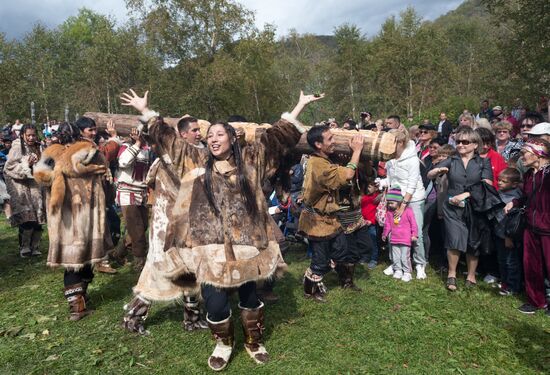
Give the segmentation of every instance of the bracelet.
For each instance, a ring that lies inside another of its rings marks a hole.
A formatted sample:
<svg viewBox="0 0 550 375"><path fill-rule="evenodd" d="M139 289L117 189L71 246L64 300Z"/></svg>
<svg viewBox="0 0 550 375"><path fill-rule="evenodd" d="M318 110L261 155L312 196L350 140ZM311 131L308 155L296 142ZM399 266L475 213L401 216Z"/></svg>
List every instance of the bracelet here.
<svg viewBox="0 0 550 375"><path fill-rule="evenodd" d="M352 170L356 170L357 169L357 165L355 163L349 162L346 167L352 169Z"/></svg>

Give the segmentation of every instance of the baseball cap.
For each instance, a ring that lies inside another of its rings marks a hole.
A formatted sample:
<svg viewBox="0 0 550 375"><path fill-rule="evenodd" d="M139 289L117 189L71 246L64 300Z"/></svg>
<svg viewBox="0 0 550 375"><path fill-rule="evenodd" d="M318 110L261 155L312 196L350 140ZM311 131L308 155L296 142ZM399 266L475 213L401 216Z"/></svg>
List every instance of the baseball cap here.
<svg viewBox="0 0 550 375"><path fill-rule="evenodd" d="M550 135L550 123L548 122L544 122L537 124L532 128L528 131L524 133L534 135Z"/></svg>

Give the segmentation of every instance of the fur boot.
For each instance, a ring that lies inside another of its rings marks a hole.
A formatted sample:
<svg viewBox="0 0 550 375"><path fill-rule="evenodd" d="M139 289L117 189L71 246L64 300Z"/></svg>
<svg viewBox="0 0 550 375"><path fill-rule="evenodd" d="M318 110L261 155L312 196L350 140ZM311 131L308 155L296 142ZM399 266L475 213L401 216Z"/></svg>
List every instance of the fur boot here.
<svg viewBox="0 0 550 375"><path fill-rule="evenodd" d="M127 263L127 259L126 258L128 254L128 250L126 246L125 241L120 241L117 246L113 250L109 252L109 259L110 259L118 264L118 265L123 266Z"/></svg>
<svg viewBox="0 0 550 375"><path fill-rule="evenodd" d="M22 229L20 232L20 256L24 258L29 257L31 256L32 252L31 246L32 240L33 229Z"/></svg>
<svg viewBox="0 0 550 375"><path fill-rule="evenodd" d="M323 277L318 275L313 274L311 270L308 268L305 273L303 282L304 286L304 296L318 302L326 302L325 296L327 291L326 287L322 282Z"/></svg>
<svg viewBox="0 0 550 375"><path fill-rule="evenodd" d="M216 346L208 361L208 366L215 371L221 371L226 367L230 359L234 346L234 326L230 315L227 319L217 322L210 321L207 316L208 325L216 342Z"/></svg>
<svg viewBox="0 0 550 375"><path fill-rule="evenodd" d="M354 284L353 277L354 279L355 264L349 263L338 263L336 266L336 272L337 272L341 287L344 289L348 289L360 292L362 290Z"/></svg>
<svg viewBox="0 0 550 375"><path fill-rule="evenodd" d="M269 361L269 356L263 344L264 316L264 304L260 302L260 306L254 309L244 308L239 304L239 308L241 309L241 319L243 328L245 344L244 345L247 352L254 361L259 364L263 364Z"/></svg>
<svg viewBox="0 0 550 375"><path fill-rule="evenodd" d="M209 324L201 318L201 314L199 306L199 302L195 296L184 296L184 319L182 323L183 326L186 331L191 331L203 329L207 329Z"/></svg>
<svg viewBox="0 0 550 375"><path fill-rule="evenodd" d="M72 321L77 321L81 319L91 312L86 308L86 302L84 297L85 293L85 287L84 283L79 283L77 284L71 285L64 288L64 295L67 300L69 305L70 313L69 319Z"/></svg>
<svg viewBox="0 0 550 375"><path fill-rule="evenodd" d="M125 313L122 324L123 328L129 331L134 333L138 333L142 335L147 335L150 333L144 328L144 323L147 317L151 304L151 302L139 296L135 296L129 304L124 305L124 309Z"/></svg>
<svg viewBox="0 0 550 375"><path fill-rule="evenodd" d="M42 255L41 251L39 249L40 242L42 235L42 229L34 229L32 233L31 240L30 249L31 247L31 255L33 256L37 256Z"/></svg>

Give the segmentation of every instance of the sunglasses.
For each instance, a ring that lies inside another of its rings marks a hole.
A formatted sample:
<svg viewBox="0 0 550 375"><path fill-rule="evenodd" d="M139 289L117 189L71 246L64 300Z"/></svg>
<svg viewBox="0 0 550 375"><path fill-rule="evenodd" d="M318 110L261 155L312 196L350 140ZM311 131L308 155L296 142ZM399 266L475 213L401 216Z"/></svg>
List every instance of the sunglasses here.
<svg viewBox="0 0 550 375"><path fill-rule="evenodd" d="M535 124L523 124L522 123L521 128L529 128L529 129L535 126L533 125Z"/></svg>
<svg viewBox="0 0 550 375"><path fill-rule="evenodd" d="M420 130L419 133L422 134L427 134L430 132L426 130Z"/></svg>
<svg viewBox="0 0 550 375"><path fill-rule="evenodd" d="M468 140L456 140L456 144L459 145L461 144L467 146L474 142L472 142Z"/></svg>

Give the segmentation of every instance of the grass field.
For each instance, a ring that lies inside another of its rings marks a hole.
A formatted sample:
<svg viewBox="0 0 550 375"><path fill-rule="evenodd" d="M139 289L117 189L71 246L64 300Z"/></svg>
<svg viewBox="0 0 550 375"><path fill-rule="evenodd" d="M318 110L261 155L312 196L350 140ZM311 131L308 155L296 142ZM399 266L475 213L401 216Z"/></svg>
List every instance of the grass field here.
<svg viewBox="0 0 550 375"><path fill-rule="evenodd" d="M379 373L444 374L523 374L550 373L550 319L540 312L533 316L524 316L515 310L522 302L521 298L498 296L495 289L481 283L477 290L465 291L461 280L458 293L450 294L444 289L441 277L429 269L428 280L406 284L382 275L383 263L370 273L360 268L357 283L364 291L359 294L338 289L336 276L332 274L325 279L330 290L327 304L319 304L302 298L301 276L308 263L303 248L297 246L286 256L291 270L275 287L282 300L266 309L266 345L272 357L271 362L263 366L255 365L242 348L242 332L237 328L237 348L226 374L353 374ZM9 228L2 216L0 227L0 374L193 374L210 373L205 362L214 346L207 331L188 333L181 328L182 308L176 305L155 304L147 321L151 336L139 337L125 332L119 326L123 304L129 300L137 275L126 265L115 275L97 275L89 291L97 311L80 322L67 321L67 305L62 295L62 270L51 271L45 267L45 255L40 259L21 259L18 255L16 230ZM44 254L47 248L43 240Z"/></svg>

